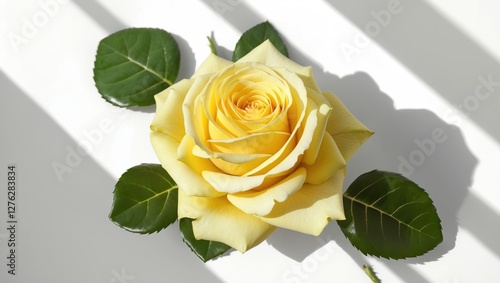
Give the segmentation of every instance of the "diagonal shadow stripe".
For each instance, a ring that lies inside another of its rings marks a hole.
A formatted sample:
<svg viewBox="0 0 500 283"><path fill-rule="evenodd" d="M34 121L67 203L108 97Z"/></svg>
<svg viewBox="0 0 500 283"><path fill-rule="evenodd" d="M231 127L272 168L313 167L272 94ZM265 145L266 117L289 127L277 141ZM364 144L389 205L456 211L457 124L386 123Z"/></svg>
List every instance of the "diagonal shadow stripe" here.
<svg viewBox="0 0 500 283"><path fill-rule="evenodd" d="M458 217L459 217L458 221L465 229L477 238L488 247L491 251L495 253L498 258L500 258L500 230L498 225L495 225L500 222L494 209L471 193L466 199L460 210ZM478 233L474 231L485 231L482 233Z"/></svg>
<svg viewBox="0 0 500 283"><path fill-rule="evenodd" d="M458 145L451 146L449 150L455 150L455 147L465 151L462 158L466 161L466 165L461 170L466 168L471 170L463 172L460 185L462 187L453 197L455 203L449 208L446 201L448 193L442 191L443 187L448 190L455 189L455 183L447 180L434 180L430 183L435 185L435 194L439 194L439 199L444 201L438 210L442 211L446 211L445 215L449 217L450 222L455 222L454 235L447 241L454 241L457 231L457 225L455 217L458 209L462 204L464 199L468 193L467 189L471 181L472 168L477 164L475 160L467 149L459 147L464 143L459 131L452 126L448 125L436 117L434 114L427 111L395 111L393 106L385 110L388 106L381 100L391 100L386 97L376 102L373 98L369 98L365 106L352 108L359 108L356 110L366 110L362 107L373 107L373 105L381 105L388 115L387 119L398 118L391 123L397 123L397 121L406 121L418 127L411 129L421 133L417 136L412 138L421 138L429 134L423 131L430 127L441 127L447 130L445 132L455 139ZM300 64L312 66L319 85L330 86L334 84L334 88L342 91L336 93L343 100L359 104L357 100L350 97L354 93L363 94L380 93L380 89L376 86L363 87L363 84L373 84L371 77L366 79L366 74L356 74L341 79L331 74L325 73L318 73L318 70L322 70L321 66L311 58L296 48L292 42L286 42L290 53L290 57ZM238 2L238 4L233 10L222 13L208 0L201 0L204 4L212 9L234 27L243 32L258 23L267 20L243 2ZM389 261L384 262L392 271L407 282L427 282L427 280L411 267L408 263L421 263L422 258L428 260L433 260L447 252L442 250L452 248L454 243L447 243L436 253L431 253L418 260L403 262L404 263ZM271 244L280 250L299 261L301 260L301 256L297 256L297 252L296 246L292 247L286 247L285 241L274 239L271 235ZM361 266L365 263L357 250L351 249L350 244L339 240L339 245L350 254L353 259ZM477 72L467 73L462 73L463 78L471 75L473 80L477 79L477 74L487 74L494 71L493 65L489 64L489 68L482 69L477 66ZM434 170L436 166L442 163L449 163L451 157L455 159L459 157L455 154L451 155L446 149L436 164L429 167ZM484 242L485 238L482 231L475 230L472 232L478 234L478 239L487 245L492 245L490 241ZM367 108L366 111L354 111L355 116L364 116L370 118L370 114L364 115L358 115L363 112L368 113L374 113ZM400 133L394 131L389 135L390 143L402 137L393 136ZM420 127L415 124L419 121L430 121L426 127ZM285 249L295 249L291 256ZM499 221L500 216L496 214L491 216ZM492 123L484 123L485 127L490 127ZM408 128L408 125L398 125L398 127ZM369 127L370 119L361 119L363 121L367 121ZM391 166L392 170L396 170L397 166ZM477 110L476 113L470 113L480 116ZM459 86L457 90L464 92ZM489 133L495 134L496 129ZM481 62L489 60L482 58ZM346 103L351 110L349 103ZM342 98L342 94L347 95ZM380 119L383 122L385 118ZM421 171L430 171L426 169ZM497 252L498 248L493 250ZM308 250L310 255L312 251ZM426 179L424 176L420 178ZM453 225L448 223L448 226Z"/></svg>
<svg viewBox="0 0 500 283"><path fill-rule="evenodd" d="M425 1L402 0L400 6L401 12L391 15L389 20L380 20L384 25L378 23L375 14L387 14L388 0L376 0L368 2L360 0L347 1L337 0L323 0L347 17L351 22L362 30L381 46L429 85L446 100L460 109L462 117L467 116L479 126L489 133L496 141L500 143L500 128L492 117L496 116L500 103L500 65L497 60L460 30L441 15ZM380 27L378 31L374 26Z"/></svg>
<svg viewBox="0 0 500 283"><path fill-rule="evenodd" d="M110 34L128 28L128 26L95 0L71 0L77 5L91 18ZM194 69L196 64L194 57L188 42L180 36L173 34L171 34L175 39L181 51L182 59L182 63L178 74L178 78L190 77L194 73ZM135 111L148 112L155 112L155 106L153 105L149 107L138 107L128 108Z"/></svg>
<svg viewBox="0 0 500 283"><path fill-rule="evenodd" d="M181 242L181 236L177 227L172 227L158 234L141 236L124 231L109 221L108 216L112 197L112 193L116 180L90 156L80 156L80 163L75 162L77 153L73 151L69 163L67 147L75 149L79 146L53 118L38 105L0 69L0 114L2 137L0 141L0 165L16 164L18 186L16 196L16 212L18 219L18 234L17 253L18 273L13 277L3 271L0 275L0 282L118 282L111 271L126 269L126 273L144 282L159 282L167 278L173 282L204 282L217 283L221 281ZM52 166L54 160L71 168L71 172L65 172L63 182L59 181ZM2 198L7 196L7 186L0 188ZM6 199L1 198L2 206L6 204ZM57 262L58 268L54 270L54 262ZM85 272L90 266L93 272Z"/></svg>
<svg viewBox="0 0 500 283"><path fill-rule="evenodd" d="M231 11L227 11L221 16L233 26L242 32L254 25L265 20L256 12L242 2L238 2L238 5ZM290 42L288 44L290 55L297 62L306 65L310 65L314 68L315 72L322 69L319 64L298 50ZM103 26L107 30L112 31L115 29L111 26L117 26L118 20L108 21L105 18L113 15L107 12L103 13L94 13L91 8L86 8L87 13ZM411 282L425 282L426 280L410 267L404 268L394 265L388 265L392 270L402 278L412 278L416 280ZM331 85L331 81L338 81L339 79L330 74L316 74L320 84L327 85ZM203 0L204 4L218 12L211 1ZM93 5L94 8L98 7L102 10L102 6L98 5ZM470 114L478 115L480 111L476 111ZM365 262L358 262L361 266ZM474 74L477 78L477 74L483 74L481 73L476 73ZM475 231L475 233L481 233L481 231ZM457 89L465 88L462 85L462 88L458 87Z"/></svg>
<svg viewBox="0 0 500 283"><path fill-rule="evenodd" d="M243 32L255 25L266 20L243 2L239 2L239 4L234 11L223 13L221 16L229 23L241 32ZM315 72L315 75L320 75L325 82L328 78L317 73L316 71L321 69L318 63L302 53L294 46L292 42L286 42L290 57L299 63L312 66ZM426 282L426 279L417 272L408 266L403 266L399 265L398 268L392 268L390 264L389 266L396 274L407 282L415 283ZM353 259L361 267L364 265L368 265L366 259L344 239L336 240L339 244ZM288 252L290 250L296 250L292 253L297 253L297 246L291 247L286 245L286 241L272 237L270 243L290 256ZM217 11L209 0L202 0L207 6ZM306 253L310 254L314 251L310 249L312 247L307 247ZM301 259L295 256L296 260L301 261ZM331 231L331 224L327 231ZM340 235L337 228L337 233L334 235Z"/></svg>
<svg viewBox="0 0 500 283"><path fill-rule="evenodd" d="M120 20L106 9L98 2L94 0L73 0L73 2L79 6L88 16L92 18L103 28L110 34L123 29L127 28L127 25Z"/></svg>

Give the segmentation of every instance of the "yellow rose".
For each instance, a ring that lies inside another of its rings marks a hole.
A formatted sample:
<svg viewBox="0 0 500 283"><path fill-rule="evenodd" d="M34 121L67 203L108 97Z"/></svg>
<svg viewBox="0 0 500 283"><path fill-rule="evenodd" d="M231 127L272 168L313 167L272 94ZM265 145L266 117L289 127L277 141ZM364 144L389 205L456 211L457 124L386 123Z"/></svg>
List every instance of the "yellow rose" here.
<svg viewBox="0 0 500 283"><path fill-rule="evenodd" d="M313 77L311 67L300 66L281 54L270 42L266 41L235 63L223 59L211 54L190 79L182 80L156 95L157 110L151 126L151 141L160 162L179 186L178 217L196 219L192 222L195 238L221 242L243 252L264 241L278 226L318 236L331 219L344 219L342 196L342 188L347 161L359 147L372 133L349 112L336 96L329 92L321 92Z"/></svg>

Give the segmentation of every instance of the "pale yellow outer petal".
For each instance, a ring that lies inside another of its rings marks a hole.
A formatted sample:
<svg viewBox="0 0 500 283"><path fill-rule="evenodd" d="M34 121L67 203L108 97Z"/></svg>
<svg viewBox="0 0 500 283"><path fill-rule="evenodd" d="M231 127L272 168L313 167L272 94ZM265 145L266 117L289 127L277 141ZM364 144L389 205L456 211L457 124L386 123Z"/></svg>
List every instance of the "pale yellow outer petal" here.
<svg viewBox="0 0 500 283"><path fill-rule="evenodd" d="M207 146L209 137L208 129L206 129L204 125L208 125L208 119L201 106L201 99L200 94L205 88L208 82L211 78L207 74L194 79L190 89L186 94L186 96L182 106L184 121L185 132L192 137L197 145L206 152L210 152Z"/></svg>
<svg viewBox="0 0 500 283"><path fill-rule="evenodd" d="M195 238L199 239L222 242L238 250L242 253L264 241L276 228L254 216L246 214L231 204L225 196L217 198L192 197L184 194L183 191L179 190L178 218L188 218L195 219L192 223Z"/></svg>
<svg viewBox="0 0 500 283"><path fill-rule="evenodd" d="M306 182L313 184L320 184L326 181L337 171L342 169L346 167L346 163L343 157L334 140L329 133L325 133L323 137L319 151L316 159L314 164L308 165L304 165L307 171L307 175Z"/></svg>
<svg viewBox="0 0 500 283"><path fill-rule="evenodd" d="M211 187L205 187L209 184L201 177L203 171L209 170L214 171L218 170L217 168L210 160L193 155L194 140L189 136L185 135L178 147L177 151L178 153L178 160L180 161L190 168L196 174L195 176L201 180L203 180L203 185L204 190L200 192L198 189L190 187L183 186L179 186L185 193L189 195L210 197L219 196L223 195L223 193L217 191Z"/></svg>
<svg viewBox="0 0 500 283"><path fill-rule="evenodd" d="M192 169L182 162L178 160L178 148L181 143L178 142L169 135L157 132L151 132L150 137L154 150L162 166L174 180L180 189L185 191L188 195L193 195L211 197L217 197L223 194L217 191L197 173Z"/></svg>
<svg viewBox="0 0 500 283"><path fill-rule="evenodd" d="M162 165L176 182L180 188L184 189L190 195L198 195L212 197L219 196L222 194L214 190L202 177L185 164L178 160L178 149L185 135L183 124L182 106L185 94L192 84L192 80L183 80L176 84L156 95L155 98L157 105L157 110L151 125L151 132L150 137L153 148Z"/></svg>
<svg viewBox="0 0 500 283"><path fill-rule="evenodd" d="M233 62L223 59L212 53L211 53L200 66L195 72L191 78L195 78L202 75L210 74L218 72L233 64Z"/></svg>
<svg viewBox="0 0 500 283"><path fill-rule="evenodd" d="M265 190L258 192L252 191L230 195L226 196L230 202L247 214L254 214L260 216L264 216L270 213L276 202L283 202L291 195L301 188L306 178L306 170L303 168L299 168L286 178L277 184Z"/></svg>
<svg viewBox="0 0 500 283"><path fill-rule="evenodd" d="M185 134L183 119L182 105L186 94L192 84L192 80L183 80L162 91L155 96L156 106L156 112L150 128L154 131L166 134L170 136L179 142L180 142Z"/></svg>
<svg viewBox="0 0 500 283"><path fill-rule="evenodd" d="M285 68L292 72L308 77L312 77L312 68L302 66L296 63L280 53L269 40L267 40L259 45L246 55L238 60L237 62L258 62L270 67L280 67Z"/></svg>
<svg viewBox="0 0 500 283"><path fill-rule="evenodd" d="M327 104L317 105L309 99L309 104L314 106L318 108L317 114L318 122L308 149L304 154L303 162L309 165L314 163L317 157L319 149L321 145L326 126L331 108Z"/></svg>
<svg viewBox="0 0 500 283"><path fill-rule="evenodd" d="M306 87L311 89L318 93L321 93L321 91L315 79L311 69L311 74L308 76L299 75L299 76L303 82Z"/></svg>
<svg viewBox="0 0 500 283"><path fill-rule="evenodd" d="M333 109L331 112L327 126L326 131L331 134L335 141L346 162L348 161L359 148L373 133L356 118L351 113L333 93L329 92L323 92L324 95L330 103Z"/></svg>
<svg viewBox="0 0 500 283"><path fill-rule="evenodd" d="M345 219L342 196L342 186L345 175L345 170L338 170L332 177L322 184L316 185L306 184L298 191L282 203L277 203L271 213L264 217L259 218L272 225L305 233L317 236L321 233L330 220L341 220Z"/></svg>

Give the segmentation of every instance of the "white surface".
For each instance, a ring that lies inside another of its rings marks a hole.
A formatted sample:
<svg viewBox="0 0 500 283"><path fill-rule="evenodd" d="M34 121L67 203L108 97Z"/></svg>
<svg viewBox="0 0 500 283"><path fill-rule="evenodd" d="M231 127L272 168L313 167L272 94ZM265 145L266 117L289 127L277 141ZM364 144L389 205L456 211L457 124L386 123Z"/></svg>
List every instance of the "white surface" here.
<svg viewBox="0 0 500 283"><path fill-rule="evenodd" d="M7 164L16 163L18 172L17 276L7 275L6 177L1 177L0 206L0 282L370 282L359 266L370 263L384 282L437 282L441 283L498 282L500 261L500 208L497 175L500 167L499 86L493 86L490 97L478 97L474 91L483 78L500 82L500 22L498 1L412 1L408 0L344 1L254 1L222 0L188 1L115 1L66 0L15 1L1 0L0 5L0 118L2 137L0 141L0 176L6 176ZM350 163L346 186L358 175L375 168L397 171L402 159L409 160L420 149L415 142L432 138L432 132L440 128L446 137L423 162L404 172L428 191L434 200L443 221L445 240L437 249L420 258L396 262L364 256L351 247L334 222L317 238L279 229L264 243L243 255L236 252L206 264L201 263L182 242L176 226L146 237L126 232L107 220L115 181L125 169L140 163L158 162L149 143L149 125L155 108L142 111L119 110L103 101L95 89L92 78L93 62L98 41L113 32L126 27L159 27L176 34L183 56L180 78L188 77L209 53L206 38L213 30L222 55L228 57L242 31L267 19L280 31L288 46L291 58L302 64L312 65L321 89L334 91L360 120L376 132ZM376 27L374 13L392 8L391 19ZM67 160L68 153L80 146L86 146L91 154ZM53 169L54 162L70 165L71 170L58 178ZM11 43L12 34L25 38L19 46ZM37 25L30 30L27 21ZM54 3L48 8L42 3Z"/></svg>

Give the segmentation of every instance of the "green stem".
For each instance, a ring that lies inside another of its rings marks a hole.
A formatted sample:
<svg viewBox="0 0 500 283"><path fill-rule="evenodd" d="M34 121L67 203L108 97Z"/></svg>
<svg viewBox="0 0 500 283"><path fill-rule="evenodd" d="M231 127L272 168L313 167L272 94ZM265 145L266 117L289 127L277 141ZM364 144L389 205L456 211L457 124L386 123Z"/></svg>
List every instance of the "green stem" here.
<svg viewBox="0 0 500 283"><path fill-rule="evenodd" d="M376 275L372 268L369 266L364 265L363 268L364 271L372 281L372 282L377 283L381 283L381 281Z"/></svg>
<svg viewBox="0 0 500 283"><path fill-rule="evenodd" d="M209 46L211 50L211 51L214 55L218 55L217 52L214 37L213 39L213 34L212 32L211 36L207 36L207 38L209 42Z"/></svg>

